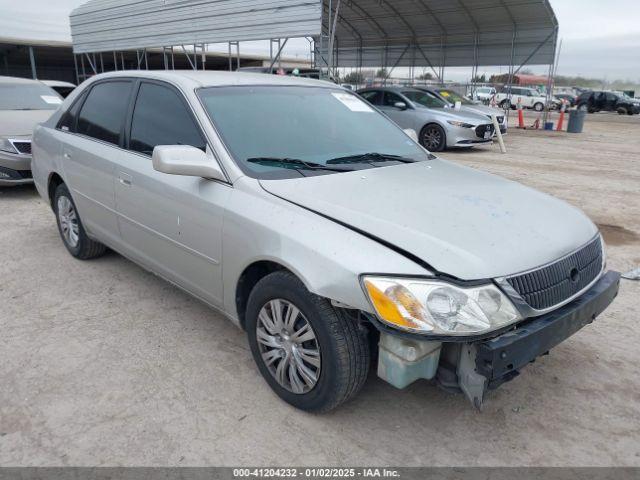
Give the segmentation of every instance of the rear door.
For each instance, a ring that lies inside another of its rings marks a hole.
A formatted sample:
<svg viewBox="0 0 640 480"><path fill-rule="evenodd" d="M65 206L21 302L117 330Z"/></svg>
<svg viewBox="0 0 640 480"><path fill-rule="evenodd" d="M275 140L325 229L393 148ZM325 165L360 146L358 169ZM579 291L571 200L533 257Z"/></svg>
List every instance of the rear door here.
<svg viewBox="0 0 640 480"><path fill-rule="evenodd" d="M193 294L215 305L222 305L221 257L222 249L222 229L224 206L232 191L230 184L195 177L164 174L153 169L151 158L154 147L158 145L190 145L206 151L207 142L186 100L176 88L163 82L144 80L136 87L137 95L131 111L127 134L127 153L120 158L115 170L116 206L120 231L130 255L153 271L181 286Z"/></svg>
<svg viewBox="0 0 640 480"><path fill-rule="evenodd" d="M76 102L61 120L58 128L65 133L62 151L64 176L85 227L89 232L110 245L119 243L119 234L115 209L114 180L114 161L125 152L122 148L124 126L133 86L133 80L119 79L96 83L80 101Z"/></svg>

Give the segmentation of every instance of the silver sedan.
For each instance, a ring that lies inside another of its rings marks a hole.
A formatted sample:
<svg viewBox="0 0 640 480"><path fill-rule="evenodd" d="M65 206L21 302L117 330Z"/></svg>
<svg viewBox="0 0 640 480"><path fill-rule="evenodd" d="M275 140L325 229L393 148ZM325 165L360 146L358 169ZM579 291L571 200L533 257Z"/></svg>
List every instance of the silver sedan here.
<svg viewBox="0 0 640 480"><path fill-rule="evenodd" d="M48 121L34 129L32 173L39 194L51 205L64 246L74 258L89 260L111 248L210 305L246 331L256 366L273 391L288 403L308 411L327 411L354 396L364 383L374 357L379 377L400 389L419 379L435 379L450 390L462 390L478 408L486 391L515 376L518 370L589 322L609 304L617 288L618 276L604 273L604 249L596 226L576 208L516 183L436 158L357 95L328 82L258 74L193 71L124 71L98 75L81 84Z"/></svg>
<svg viewBox="0 0 640 480"><path fill-rule="evenodd" d="M434 94L413 88L387 87L361 89L358 94L383 112L404 129L413 129L418 135L419 142L430 151L435 152L454 147L471 147L475 145L490 144L494 133L494 128L487 116L475 112L450 109L446 102Z"/></svg>

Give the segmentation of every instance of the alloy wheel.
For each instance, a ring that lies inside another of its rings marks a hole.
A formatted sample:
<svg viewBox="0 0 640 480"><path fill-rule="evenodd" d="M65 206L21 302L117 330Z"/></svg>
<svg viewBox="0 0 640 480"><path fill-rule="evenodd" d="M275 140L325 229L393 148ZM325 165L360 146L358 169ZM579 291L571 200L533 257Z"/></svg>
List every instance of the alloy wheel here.
<svg viewBox="0 0 640 480"><path fill-rule="evenodd" d="M275 380L285 389L296 394L304 394L313 389L319 380L321 367L321 357L319 344L315 333L311 325L299 309L292 303L283 299L272 299L261 308L256 325L256 336L262 360Z"/></svg>
<svg viewBox="0 0 640 480"><path fill-rule="evenodd" d="M79 239L79 230L78 217L74 205L68 197L64 196L59 196L57 203L57 208L58 218L62 235L65 241L70 247L74 248L78 245Z"/></svg>
<svg viewBox="0 0 640 480"><path fill-rule="evenodd" d="M430 127L425 130L423 137L424 144L428 150L437 151L442 141L442 137L441 133L438 128L434 127Z"/></svg>

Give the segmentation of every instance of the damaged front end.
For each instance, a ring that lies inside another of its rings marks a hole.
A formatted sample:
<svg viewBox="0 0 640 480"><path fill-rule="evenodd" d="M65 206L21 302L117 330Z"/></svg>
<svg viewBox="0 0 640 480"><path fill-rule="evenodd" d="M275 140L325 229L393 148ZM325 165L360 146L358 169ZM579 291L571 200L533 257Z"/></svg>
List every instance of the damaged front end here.
<svg viewBox="0 0 640 480"><path fill-rule="evenodd" d="M463 392L476 408L481 409L487 392L514 378L524 366L541 356L589 323L605 310L618 293L620 273L610 271L603 275L586 291L569 303L548 313L519 322L515 327L483 338L467 338L453 337L439 340L391 329L376 320L371 321L380 331L378 374L381 378L398 388L404 388L418 379L434 380L447 391Z"/></svg>

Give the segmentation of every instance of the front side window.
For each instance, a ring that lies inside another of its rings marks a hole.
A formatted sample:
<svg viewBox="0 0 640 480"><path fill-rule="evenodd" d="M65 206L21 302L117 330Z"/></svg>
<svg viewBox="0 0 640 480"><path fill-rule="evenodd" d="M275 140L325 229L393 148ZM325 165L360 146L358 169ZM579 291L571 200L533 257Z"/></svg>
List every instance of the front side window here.
<svg viewBox="0 0 640 480"><path fill-rule="evenodd" d="M142 83L140 87L133 113L129 147L130 149L147 155L151 155L155 146L160 145L189 145L205 150L206 143L185 104L174 90L168 87L150 83Z"/></svg>
<svg viewBox="0 0 640 480"><path fill-rule="evenodd" d="M205 108L237 164L246 174L255 178L289 178L312 174L337 173L338 169L372 168L396 164L400 161L415 161L428 160L428 153L408 137L401 129L355 94L332 88L293 86L230 86L200 89L198 93ZM316 171L300 170L294 160L314 163ZM399 156L401 160L392 161L377 156L369 158L370 153ZM326 171L316 168L325 165Z"/></svg>
<svg viewBox="0 0 640 480"><path fill-rule="evenodd" d="M396 94L392 92L384 92L384 98L383 105L385 106L394 107L397 102L406 103L403 98Z"/></svg>
<svg viewBox="0 0 640 480"><path fill-rule="evenodd" d="M56 92L46 85L37 82L31 83L6 83L2 82L0 85L0 110L55 110L62 102L62 98Z"/></svg>
<svg viewBox="0 0 640 480"><path fill-rule="evenodd" d="M403 94L413 102L428 108L444 108L447 106L446 102L434 95L430 93L422 91L404 91Z"/></svg>
<svg viewBox="0 0 640 480"><path fill-rule="evenodd" d="M383 91L374 90L370 91L362 92L360 95L366 100L370 103L374 105L382 105Z"/></svg>
<svg viewBox="0 0 640 480"><path fill-rule="evenodd" d="M91 89L86 100L83 105L78 118L77 133L98 139L112 144L119 145L121 131L124 124L132 86L132 81L112 81L97 84Z"/></svg>

